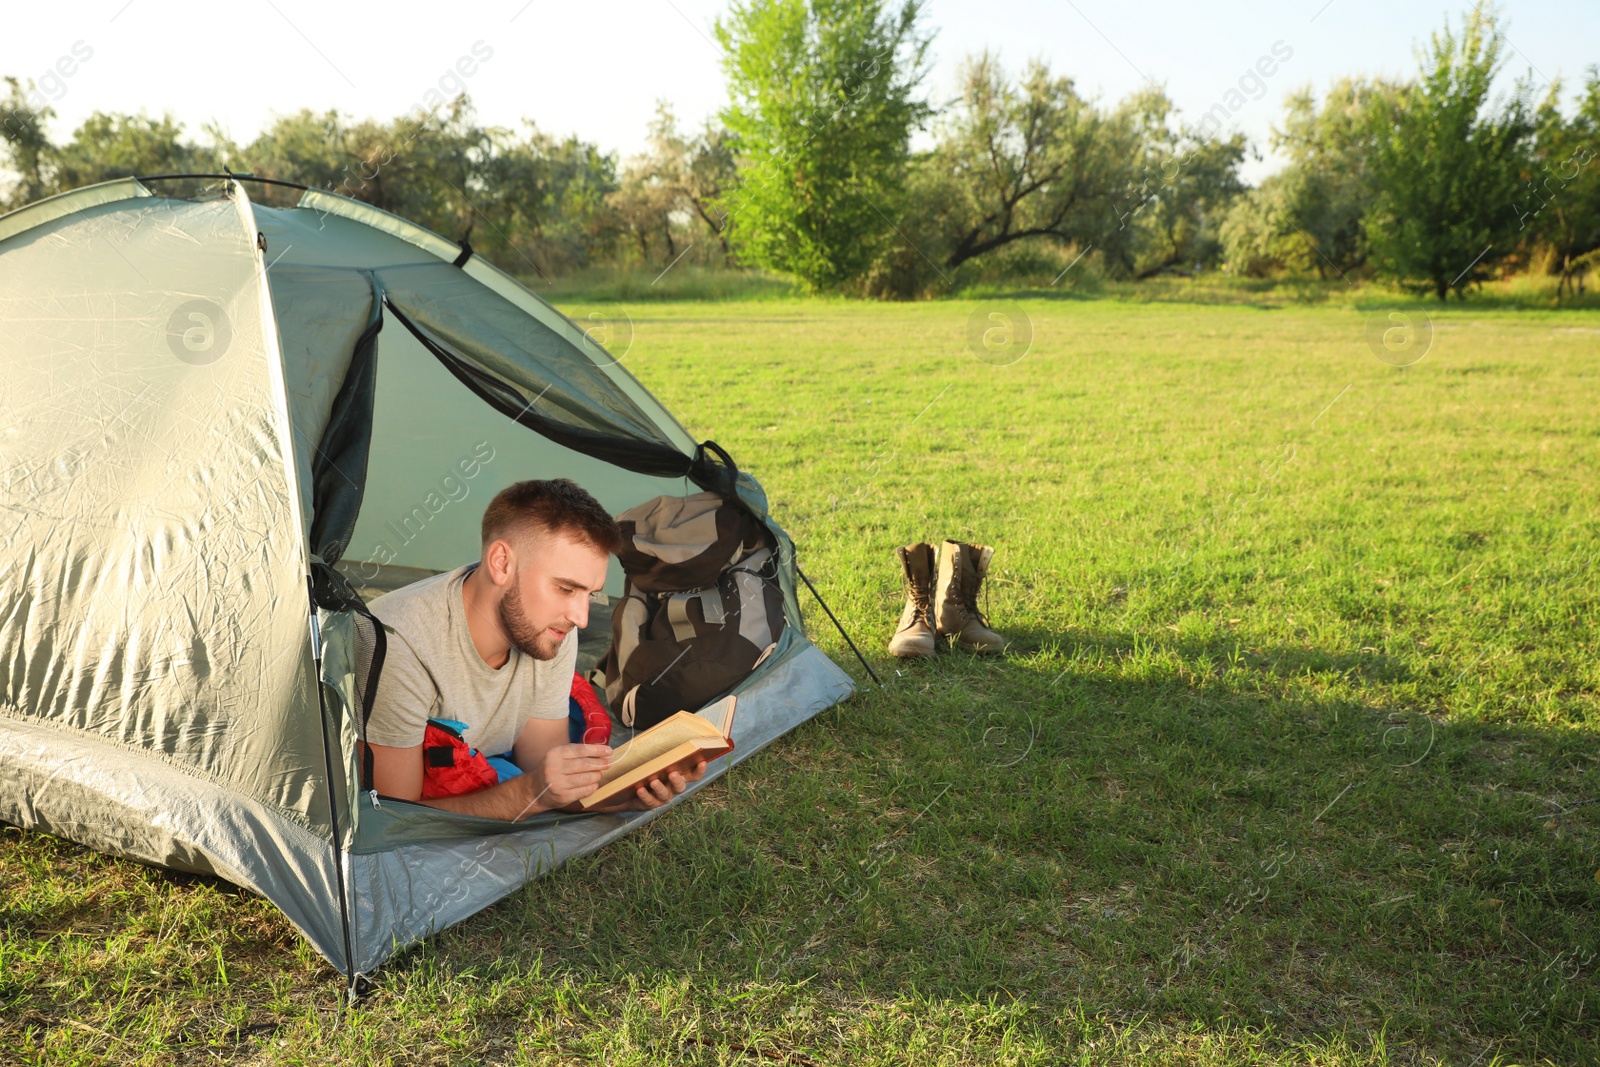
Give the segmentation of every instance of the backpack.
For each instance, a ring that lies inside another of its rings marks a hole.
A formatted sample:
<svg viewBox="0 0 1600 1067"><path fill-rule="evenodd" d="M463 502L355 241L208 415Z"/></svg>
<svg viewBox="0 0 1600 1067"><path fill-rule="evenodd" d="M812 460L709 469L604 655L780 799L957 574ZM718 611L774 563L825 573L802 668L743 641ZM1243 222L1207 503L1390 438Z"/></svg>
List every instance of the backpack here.
<svg viewBox="0 0 1600 1067"><path fill-rule="evenodd" d="M612 611L612 645L599 665L609 706L623 726L645 730L680 710L696 710L727 693L751 673L778 640L785 625L775 540L748 511L709 492L681 497L660 496L617 516L625 544L618 554L626 576L625 594Z"/></svg>
<svg viewBox="0 0 1600 1067"><path fill-rule="evenodd" d="M677 592L710 586L726 567L735 563L761 548L773 546L772 538L750 512L709 491L683 496L659 496L621 513L616 519L624 541L617 555L632 589L648 593Z"/></svg>

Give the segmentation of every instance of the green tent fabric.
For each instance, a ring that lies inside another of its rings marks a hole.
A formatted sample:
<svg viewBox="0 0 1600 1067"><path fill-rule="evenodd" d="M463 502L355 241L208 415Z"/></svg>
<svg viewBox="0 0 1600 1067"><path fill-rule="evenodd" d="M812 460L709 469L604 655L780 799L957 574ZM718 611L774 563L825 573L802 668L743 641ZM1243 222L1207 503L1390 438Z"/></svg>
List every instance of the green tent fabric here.
<svg viewBox="0 0 1600 1067"><path fill-rule="evenodd" d="M601 846L658 814L546 816L510 825L361 793L357 753L377 640L351 589L398 584L476 559L481 510L499 488L526 477L573 477L615 513L656 495L710 488L741 500L778 539L787 628L779 647L741 686L735 753L713 765L707 781L853 690L850 678L809 642L800 623L793 544L771 520L762 487L712 446L700 446L633 376L555 309L468 250L367 204L307 190L294 208L263 207L231 180L214 199L158 196L159 184L127 178L52 198L0 218L0 501L11 523L0 557L0 818L143 861L221 876L270 898L328 960L353 979L426 934L467 917L566 859ZM604 644L605 609L596 608L583 648L590 663ZM613 560L606 592L621 593L621 572Z"/></svg>

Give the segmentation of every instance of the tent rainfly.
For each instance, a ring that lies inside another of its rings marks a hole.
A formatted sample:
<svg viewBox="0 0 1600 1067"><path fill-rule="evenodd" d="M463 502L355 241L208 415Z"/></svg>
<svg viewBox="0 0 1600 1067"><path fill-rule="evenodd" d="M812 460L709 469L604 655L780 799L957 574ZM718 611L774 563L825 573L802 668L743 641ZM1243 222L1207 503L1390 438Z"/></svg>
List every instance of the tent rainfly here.
<svg viewBox="0 0 1600 1067"><path fill-rule="evenodd" d="M778 648L740 685L735 752L712 766L707 781L853 690L850 678L808 640L800 623L793 543L770 519L763 489L711 442L700 446L640 383L582 329L469 249L367 204L310 189L289 209L255 204L231 176L210 199L160 196L156 179L114 181L50 198L0 218L0 504L11 518L0 554L0 819L156 865L217 875L266 896L351 983L415 940L468 917L567 859L597 849L657 814L540 816L512 825L363 793L357 748L383 644L355 590L391 587L477 559L481 509L499 488L526 477L572 477L615 513L659 494L712 490L743 503L778 539L787 627ZM597 610L579 663L591 663L609 635ZM613 559L606 592L620 594L622 575Z"/></svg>

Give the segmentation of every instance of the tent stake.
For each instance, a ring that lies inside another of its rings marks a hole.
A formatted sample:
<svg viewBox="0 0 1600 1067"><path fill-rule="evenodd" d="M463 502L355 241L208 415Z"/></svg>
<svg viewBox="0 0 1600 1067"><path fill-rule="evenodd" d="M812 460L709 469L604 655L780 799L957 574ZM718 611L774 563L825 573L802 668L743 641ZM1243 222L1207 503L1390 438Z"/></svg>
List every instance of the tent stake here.
<svg viewBox="0 0 1600 1067"><path fill-rule="evenodd" d="M795 560L796 571L803 580L816 599L875 683L882 689L884 685L837 618L823 599L813 583L802 571Z"/></svg>

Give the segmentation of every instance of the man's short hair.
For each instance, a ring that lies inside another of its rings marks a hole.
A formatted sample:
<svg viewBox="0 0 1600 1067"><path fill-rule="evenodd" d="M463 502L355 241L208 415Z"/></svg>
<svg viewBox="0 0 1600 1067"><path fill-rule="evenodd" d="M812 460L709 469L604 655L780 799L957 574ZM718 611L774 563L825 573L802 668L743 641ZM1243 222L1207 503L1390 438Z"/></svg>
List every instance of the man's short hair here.
<svg viewBox="0 0 1600 1067"><path fill-rule="evenodd" d="M527 529L539 535L567 534L605 553L615 554L622 545L622 535L613 518L593 496L571 480L570 479L527 480L515 483L500 491L487 506L482 521L482 542L485 546L519 528Z"/></svg>

